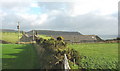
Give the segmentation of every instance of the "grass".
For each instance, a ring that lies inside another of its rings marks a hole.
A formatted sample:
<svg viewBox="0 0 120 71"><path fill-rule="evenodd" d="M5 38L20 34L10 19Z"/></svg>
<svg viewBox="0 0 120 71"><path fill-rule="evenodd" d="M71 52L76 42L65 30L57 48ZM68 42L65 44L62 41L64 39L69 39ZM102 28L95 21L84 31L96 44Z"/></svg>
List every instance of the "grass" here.
<svg viewBox="0 0 120 71"><path fill-rule="evenodd" d="M38 60L37 61L37 56L34 46L31 44L26 44L28 45L22 44L3 44L1 48L2 48L2 68L5 69L33 69L37 68L37 64Z"/></svg>
<svg viewBox="0 0 120 71"><path fill-rule="evenodd" d="M1 49L2 45L0 43L0 71L2 68L2 47Z"/></svg>
<svg viewBox="0 0 120 71"><path fill-rule="evenodd" d="M84 43L80 44L69 44L68 47L72 48L78 51L81 56L82 59L79 61L80 66L79 64L79 67L81 69L117 69L118 61L118 44L116 43Z"/></svg>
<svg viewBox="0 0 120 71"><path fill-rule="evenodd" d="M4 40L8 42L15 43L18 41L18 33L5 32L0 32L0 38L1 36L0 40ZM22 35L23 34L20 34L20 38Z"/></svg>
<svg viewBox="0 0 120 71"><path fill-rule="evenodd" d="M44 39L50 39L51 37L44 35L40 35L38 36Z"/></svg>
<svg viewBox="0 0 120 71"><path fill-rule="evenodd" d="M0 40L4 40L8 42L15 43L18 41L18 33L6 32L0 32ZM51 37L44 35L40 35L38 36L44 39L50 39ZM22 34L20 34L20 39L22 36Z"/></svg>

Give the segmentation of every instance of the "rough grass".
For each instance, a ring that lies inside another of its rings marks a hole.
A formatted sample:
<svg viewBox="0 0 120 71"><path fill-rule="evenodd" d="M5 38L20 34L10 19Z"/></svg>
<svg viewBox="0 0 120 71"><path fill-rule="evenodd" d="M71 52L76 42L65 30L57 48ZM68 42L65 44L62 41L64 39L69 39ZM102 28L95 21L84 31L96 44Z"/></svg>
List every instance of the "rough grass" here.
<svg viewBox="0 0 120 71"><path fill-rule="evenodd" d="M67 46L76 50L80 53L82 59L78 62L80 62L79 68L82 69L117 69L118 67L117 68L118 62L118 44L116 43L85 43L81 44L70 44Z"/></svg>
<svg viewBox="0 0 120 71"><path fill-rule="evenodd" d="M38 36L44 39L50 39L51 37L44 35L40 35Z"/></svg>
<svg viewBox="0 0 120 71"><path fill-rule="evenodd" d="M5 32L0 32L0 38L1 36L0 40L4 40L8 42L15 43L18 41L18 33ZM20 38L22 35L23 34L20 34Z"/></svg>
<svg viewBox="0 0 120 71"><path fill-rule="evenodd" d="M8 42L15 43L18 41L18 33L8 32L0 32L0 40L4 40ZM50 39L51 37L44 35L40 35L38 36L44 39ZM20 35L20 39L22 36L22 32Z"/></svg>
<svg viewBox="0 0 120 71"><path fill-rule="evenodd" d="M2 68L2 47L1 49L2 45L0 43L0 71Z"/></svg>
<svg viewBox="0 0 120 71"><path fill-rule="evenodd" d="M33 69L37 68L37 64L38 60L37 62L37 56L34 46L30 44L25 45L21 44L3 44L2 47L2 68L5 69Z"/></svg>

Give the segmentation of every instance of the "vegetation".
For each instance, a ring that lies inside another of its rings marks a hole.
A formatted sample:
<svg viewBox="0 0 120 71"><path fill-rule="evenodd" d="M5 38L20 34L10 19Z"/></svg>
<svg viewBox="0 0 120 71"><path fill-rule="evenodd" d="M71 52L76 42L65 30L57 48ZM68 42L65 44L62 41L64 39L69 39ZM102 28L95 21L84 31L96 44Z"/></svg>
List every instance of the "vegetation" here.
<svg viewBox="0 0 120 71"><path fill-rule="evenodd" d="M12 43L16 43L18 40L18 33L16 32L0 32L0 38L1 36L0 40L2 40ZM38 35L42 38L47 40L50 39L52 38L45 35ZM22 33L20 33L20 39L22 37Z"/></svg>
<svg viewBox="0 0 120 71"><path fill-rule="evenodd" d="M57 37L58 42L59 41L63 41L64 38L62 36L58 36L60 37Z"/></svg>
<svg viewBox="0 0 120 71"><path fill-rule="evenodd" d="M38 47L36 47L38 51L39 52L41 52L37 54L39 54L40 64L39 64L41 69L63 69L63 64L64 54L66 54L71 63L73 63L73 59L79 60L80 56L79 58L79 55L76 50L69 48L66 46L65 42L53 39L49 39L49 40L44 39L42 42L36 42L38 43Z"/></svg>
<svg viewBox="0 0 120 71"><path fill-rule="evenodd" d="M69 44L68 47L72 48L79 52L79 53L81 56L81 60L79 62L79 69L117 69L118 67L118 44L116 43L84 43L80 44Z"/></svg>
<svg viewBox="0 0 120 71"><path fill-rule="evenodd" d="M8 42L15 43L18 41L18 33L6 32L0 32L0 38L1 36L0 40L3 40ZM22 37L22 34L20 34L20 37Z"/></svg>
<svg viewBox="0 0 120 71"><path fill-rule="evenodd" d="M36 51L33 45L29 44L25 45L26 44L22 45L24 44L2 44L2 68L5 69L36 69L38 65L37 66L38 59L37 61L37 56Z"/></svg>
<svg viewBox="0 0 120 71"><path fill-rule="evenodd" d="M40 38L47 39L45 40L51 39L51 37L44 35L39 35Z"/></svg>
<svg viewBox="0 0 120 71"><path fill-rule="evenodd" d="M72 44L67 44L64 42L62 37L58 37L57 39L51 38L53 37L48 37L44 35L38 35L41 37L37 40L37 44L35 48L34 47L33 45L29 44L25 45L21 44L3 44L1 48L0 46L0 52L2 49L3 69L32 69L36 68L45 69L63 69L63 62L64 54L67 54L68 60L69 58L70 67L73 69L117 69L118 67L118 44L116 43L90 43ZM12 43L16 43L18 40L18 33L13 33L5 32L3 33L1 32L2 35L0 35L0 40L4 40ZM37 48L38 56L36 55L36 50ZM38 60L38 57L39 57L40 60ZM22 34L21 35L22 37Z"/></svg>

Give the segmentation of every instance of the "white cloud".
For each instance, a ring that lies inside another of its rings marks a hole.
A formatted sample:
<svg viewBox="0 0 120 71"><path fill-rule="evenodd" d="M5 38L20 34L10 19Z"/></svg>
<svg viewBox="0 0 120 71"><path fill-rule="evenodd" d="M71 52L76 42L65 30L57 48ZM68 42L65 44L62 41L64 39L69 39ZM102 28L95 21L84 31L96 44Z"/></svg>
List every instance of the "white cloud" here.
<svg viewBox="0 0 120 71"><path fill-rule="evenodd" d="M31 25L37 26L41 24L43 24L47 21L48 17L48 15L46 14L41 14L41 15L37 17L39 18L35 21L36 22Z"/></svg>
<svg viewBox="0 0 120 71"><path fill-rule="evenodd" d="M30 30L34 28L35 29L44 29L61 30L78 31L82 32L84 34L117 34L117 16L112 16L113 14L117 14L117 1L113 0L80 0L80 2L76 2L72 4L73 3L67 3L61 2L63 3L59 3L51 2L53 3L48 2L44 3L45 2L40 3L28 1L29 2L19 1L13 0L13 2L4 2L0 3L1 4L0 9L0 17L2 17L3 21L2 19L3 28L12 28L12 29L16 28L16 22L19 21L20 21L21 27L21 29L26 30ZM35 8L38 7L41 9L39 14L34 13L30 13L31 9L31 8Z"/></svg>
<svg viewBox="0 0 120 71"><path fill-rule="evenodd" d="M37 2L35 3L31 3L31 7L39 7Z"/></svg>
<svg viewBox="0 0 120 71"><path fill-rule="evenodd" d="M72 16L74 16L86 14L91 12L101 15L108 15L116 12L118 8L118 0L80 0L79 2L75 2L74 5L73 9L72 13L73 11Z"/></svg>
<svg viewBox="0 0 120 71"><path fill-rule="evenodd" d="M27 20L31 21L35 21L37 17L38 16L33 14L29 14L25 13L27 14L17 14L20 16L24 19Z"/></svg>
<svg viewBox="0 0 120 71"><path fill-rule="evenodd" d="M1 19L2 17L7 15L7 13L1 10L0 11L0 15Z"/></svg>

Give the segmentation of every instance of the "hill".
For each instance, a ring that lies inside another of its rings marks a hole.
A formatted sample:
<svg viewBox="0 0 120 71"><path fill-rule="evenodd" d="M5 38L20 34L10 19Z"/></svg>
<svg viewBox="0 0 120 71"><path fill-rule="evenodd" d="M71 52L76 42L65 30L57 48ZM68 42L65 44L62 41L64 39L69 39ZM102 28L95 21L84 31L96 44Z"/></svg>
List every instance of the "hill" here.
<svg viewBox="0 0 120 71"><path fill-rule="evenodd" d="M17 33L18 31L17 30L9 29L0 29L0 32L6 32ZM22 32L21 30L20 32Z"/></svg>
<svg viewBox="0 0 120 71"><path fill-rule="evenodd" d="M18 32L16 30L8 29L0 29L0 32Z"/></svg>
<svg viewBox="0 0 120 71"><path fill-rule="evenodd" d="M46 30L35 30L38 34L47 35L83 35L81 33L77 32L64 31L58 31ZM19 32L17 30L9 29L0 29L0 32ZM25 33L29 34L32 34L33 33L32 30L28 32ZM21 30L21 32L22 32L22 31Z"/></svg>
<svg viewBox="0 0 120 71"><path fill-rule="evenodd" d="M64 31L57 31L45 30L33 30L39 34L46 35L82 35L82 34L78 32L74 32ZM30 31L26 33L31 34L34 33L32 32L34 31Z"/></svg>
<svg viewBox="0 0 120 71"><path fill-rule="evenodd" d="M6 33L0 32L0 40L2 40L12 43L16 43L18 40L18 33L12 32L4 32ZM20 38L22 35L23 34L20 34Z"/></svg>

